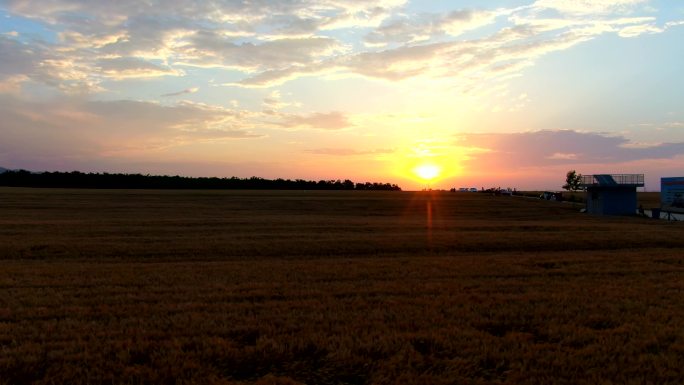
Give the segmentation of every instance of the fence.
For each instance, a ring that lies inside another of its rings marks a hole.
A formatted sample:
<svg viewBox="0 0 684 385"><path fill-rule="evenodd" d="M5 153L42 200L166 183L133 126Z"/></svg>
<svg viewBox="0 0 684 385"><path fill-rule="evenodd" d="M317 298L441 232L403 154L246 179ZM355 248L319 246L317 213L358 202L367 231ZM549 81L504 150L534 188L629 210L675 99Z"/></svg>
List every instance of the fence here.
<svg viewBox="0 0 684 385"><path fill-rule="evenodd" d="M644 185L644 174L596 174L594 175L582 175L582 179L581 183L584 187L591 186L616 186L621 185L643 187Z"/></svg>

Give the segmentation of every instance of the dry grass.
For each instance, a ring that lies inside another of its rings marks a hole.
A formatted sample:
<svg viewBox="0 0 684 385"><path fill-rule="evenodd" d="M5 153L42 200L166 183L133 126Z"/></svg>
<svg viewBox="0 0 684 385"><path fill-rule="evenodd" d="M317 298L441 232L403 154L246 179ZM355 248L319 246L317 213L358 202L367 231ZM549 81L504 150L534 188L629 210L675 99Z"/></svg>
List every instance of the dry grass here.
<svg viewBox="0 0 684 385"><path fill-rule="evenodd" d="M638 195L638 203L647 209L656 208L660 207L661 201L660 192L639 192Z"/></svg>
<svg viewBox="0 0 684 385"><path fill-rule="evenodd" d="M683 225L639 218L599 218L581 214L570 204L479 194L449 194L358 192L205 192L0 189L0 332L0 384L90 383L345 384L620 384L635 383L680 384L684 382L684 307ZM433 215L428 227L428 204Z"/></svg>

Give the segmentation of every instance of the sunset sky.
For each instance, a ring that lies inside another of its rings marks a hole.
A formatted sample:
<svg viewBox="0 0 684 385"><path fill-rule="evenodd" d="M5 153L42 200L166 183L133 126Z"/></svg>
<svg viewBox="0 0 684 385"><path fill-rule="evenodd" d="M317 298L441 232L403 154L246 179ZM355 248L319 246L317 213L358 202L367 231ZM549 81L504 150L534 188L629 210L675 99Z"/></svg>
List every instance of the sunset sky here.
<svg viewBox="0 0 684 385"><path fill-rule="evenodd" d="M607 0L489 0L485 1L323 0L184 1L0 0L0 167L45 170L146 173L174 175L320 179L346 179L396 183L409 191L429 184L414 172L422 167L438 173L430 188L511 186L520 189L559 189L569 169L584 173L646 173L647 189L658 190L660 176L684 176L684 1Z"/></svg>

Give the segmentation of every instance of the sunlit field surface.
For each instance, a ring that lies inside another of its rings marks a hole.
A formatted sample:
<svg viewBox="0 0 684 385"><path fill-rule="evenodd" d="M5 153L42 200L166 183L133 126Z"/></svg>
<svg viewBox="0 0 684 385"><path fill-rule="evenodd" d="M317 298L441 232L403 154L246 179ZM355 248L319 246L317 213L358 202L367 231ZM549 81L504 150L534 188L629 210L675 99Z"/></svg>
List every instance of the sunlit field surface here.
<svg viewBox="0 0 684 385"><path fill-rule="evenodd" d="M0 384L172 384L684 384L684 223L637 218L595 217L579 213L580 205L475 193L216 191L125 191L0 189Z"/></svg>

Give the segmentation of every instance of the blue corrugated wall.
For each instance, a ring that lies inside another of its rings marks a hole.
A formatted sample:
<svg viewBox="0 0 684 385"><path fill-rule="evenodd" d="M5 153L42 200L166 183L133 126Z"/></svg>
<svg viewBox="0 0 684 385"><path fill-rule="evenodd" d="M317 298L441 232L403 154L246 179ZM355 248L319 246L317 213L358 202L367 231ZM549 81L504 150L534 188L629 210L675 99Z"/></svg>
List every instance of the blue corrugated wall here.
<svg viewBox="0 0 684 385"><path fill-rule="evenodd" d="M586 200L587 204L587 212L594 214L605 215L635 215L637 207L637 194L636 187L631 187L613 186L607 187L597 186L597 187L588 187Z"/></svg>

